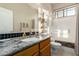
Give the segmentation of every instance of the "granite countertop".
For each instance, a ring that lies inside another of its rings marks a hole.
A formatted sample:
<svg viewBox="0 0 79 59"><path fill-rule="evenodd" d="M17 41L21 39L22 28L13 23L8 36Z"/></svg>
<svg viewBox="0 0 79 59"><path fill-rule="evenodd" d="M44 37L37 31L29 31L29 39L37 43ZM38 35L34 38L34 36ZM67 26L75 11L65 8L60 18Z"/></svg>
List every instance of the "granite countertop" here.
<svg viewBox="0 0 79 59"><path fill-rule="evenodd" d="M50 36L46 36L44 37L38 36L40 37L32 37L23 39L18 42L9 44L8 46L2 48L1 46L0 49L0 56L8 56L13 55L20 51L24 49L26 49L30 47L35 44L39 43L40 41L44 40ZM16 39L14 38L13 38L11 39Z"/></svg>

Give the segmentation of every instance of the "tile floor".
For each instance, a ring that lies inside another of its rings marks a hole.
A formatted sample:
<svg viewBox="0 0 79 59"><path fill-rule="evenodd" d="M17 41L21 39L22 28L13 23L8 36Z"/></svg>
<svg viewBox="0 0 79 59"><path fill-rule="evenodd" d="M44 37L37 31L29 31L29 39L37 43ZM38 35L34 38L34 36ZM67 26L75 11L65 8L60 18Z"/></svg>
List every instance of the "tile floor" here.
<svg viewBox="0 0 79 59"><path fill-rule="evenodd" d="M73 48L69 48L69 47L62 46L61 49L60 51L59 49L59 53L57 52L58 53L54 52L53 51L51 48L52 54L52 56L75 56L75 52ZM61 50L62 53L60 53Z"/></svg>

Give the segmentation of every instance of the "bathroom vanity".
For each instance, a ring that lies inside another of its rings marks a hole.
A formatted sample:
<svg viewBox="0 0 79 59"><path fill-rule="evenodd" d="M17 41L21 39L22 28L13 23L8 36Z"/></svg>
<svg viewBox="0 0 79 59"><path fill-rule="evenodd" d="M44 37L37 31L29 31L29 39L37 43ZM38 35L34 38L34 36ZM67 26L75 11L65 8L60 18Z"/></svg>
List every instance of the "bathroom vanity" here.
<svg viewBox="0 0 79 59"><path fill-rule="evenodd" d="M50 40L50 36L40 37L41 36L37 37L33 37L25 38L26 39L13 38L10 40L16 40L11 42L14 42L12 43L11 43L7 46L1 48L0 46L0 56L50 56L51 54ZM17 39L18 39L20 40L18 41Z"/></svg>
<svg viewBox="0 0 79 59"><path fill-rule="evenodd" d="M51 55L50 42L50 37L47 38L42 40L35 44L33 44L33 45L26 49L21 50L21 51L16 53L16 54L13 55L18 56L50 56Z"/></svg>

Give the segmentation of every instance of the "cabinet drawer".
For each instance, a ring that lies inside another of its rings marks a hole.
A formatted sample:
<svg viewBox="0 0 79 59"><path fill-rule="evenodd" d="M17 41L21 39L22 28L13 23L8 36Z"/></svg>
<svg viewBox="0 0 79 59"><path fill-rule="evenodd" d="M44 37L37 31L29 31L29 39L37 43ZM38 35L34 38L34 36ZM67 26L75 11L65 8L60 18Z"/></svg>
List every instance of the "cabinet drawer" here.
<svg viewBox="0 0 79 59"><path fill-rule="evenodd" d="M47 39L41 42L40 43L40 49L42 49L49 44L50 44L50 38L47 38Z"/></svg>
<svg viewBox="0 0 79 59"><path fill-rule="evenodd" d="M40 51L40 55L43 56L50 56L51 54L50 44L48 45L41 50Z"/></svg>
<svg viewBox="0 0 79 59"><path fill-rule="evenodd" d="M14 55L18 56L34 56L32 55L38 52L39 52L39 45L37 45L39 44L35 45L27 49L17 53L17 54Z"/></svg>

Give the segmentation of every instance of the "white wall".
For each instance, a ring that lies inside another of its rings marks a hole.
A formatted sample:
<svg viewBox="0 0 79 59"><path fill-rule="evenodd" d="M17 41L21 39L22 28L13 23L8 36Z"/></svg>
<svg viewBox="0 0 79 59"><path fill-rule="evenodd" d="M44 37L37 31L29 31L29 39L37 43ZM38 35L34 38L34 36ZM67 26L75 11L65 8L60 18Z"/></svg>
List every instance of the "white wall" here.
<svg viewBox="0 0 79 59"><path fill-rule="evenodd" d="M51 32L55 32L57 28L58 29L61 29L62 32L65 28L66 29L70 30L69 37L68 39L61 38L57 38L55 33L54 37L57 41L58 40L69 42L75 43L76 37L76 20L77 22L76 16L72 16L61 18L55 19L54 15L55 16L53 13L52 18L53 18L51 24L51 28L52 26L51 31ZM52 8L52 12L56 11L54 10L59 10L67 7L72 5L72 6L76 3L72 4L74 3L55 3L57 4L53 4ZM76 6L78 5L79 6L77 3Z"/></svg>
<svg viewBox="0 0 79 59"><path fill-rule="evenodd" d="M55 19L53 21L52 32L56 32L56 30L60 29L61 31L65 30L69 30L69 37L67 38L61 38L63 37L59 38L58 38L56 34L54 37L56 40L64 41L68 42L75 43L76 35L76 16L70 16L68 17L61 18Z"/></svg>

